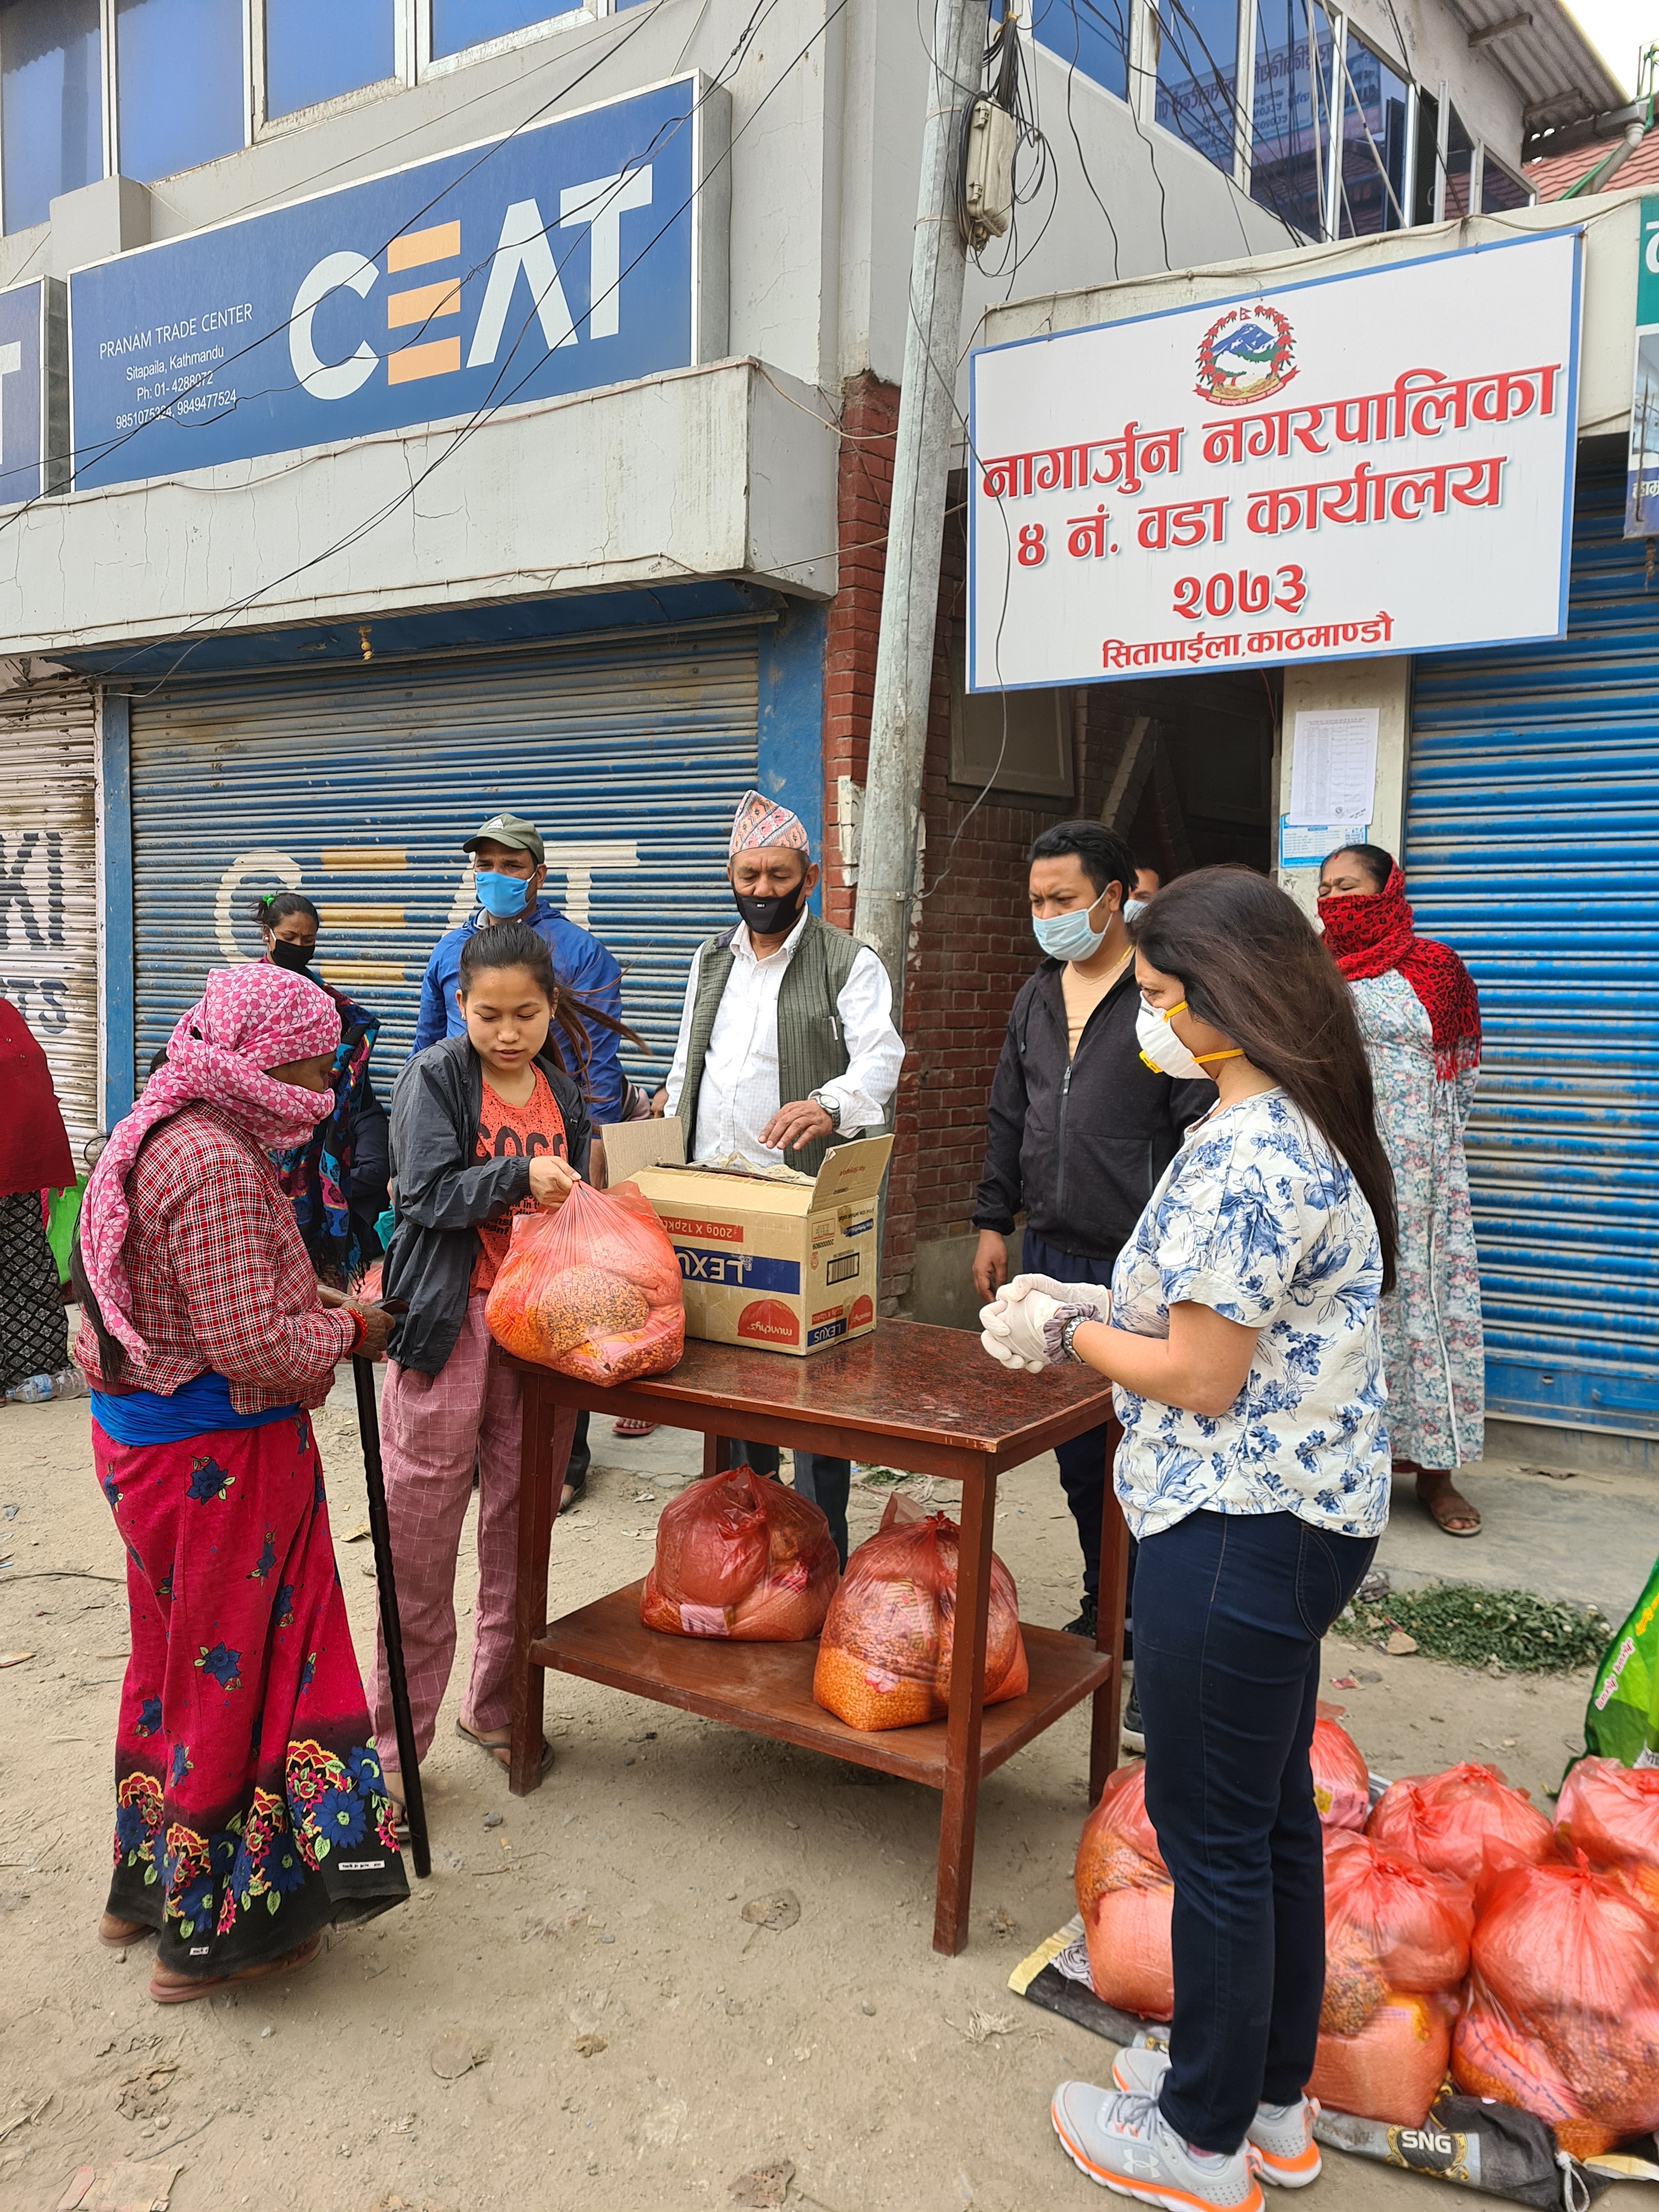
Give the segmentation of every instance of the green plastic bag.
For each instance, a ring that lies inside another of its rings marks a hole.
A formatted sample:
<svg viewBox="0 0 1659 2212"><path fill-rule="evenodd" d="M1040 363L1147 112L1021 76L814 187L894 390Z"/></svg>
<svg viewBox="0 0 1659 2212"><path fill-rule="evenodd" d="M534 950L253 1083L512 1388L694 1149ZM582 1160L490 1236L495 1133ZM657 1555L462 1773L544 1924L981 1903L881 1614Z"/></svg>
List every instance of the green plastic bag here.
<svg viewBox="0 0 1659 2212"><path fill-rule="evenodd" d="M68 1282L70 1276L70 1252L88 1177L82 1177L74 1185L48 1194L46 1229L48 1241L56 1260L60 1284Z"/></svg>
<svg viewBox="0 0 1659 2212"><path fill-rule="evenodd" d="M1588 1753L1615 1759L1627 1767L1659 1765L1659 1559L1633 1609L1608 1644L1597 1671L1585 1716L1584 1734Z"/></svg>

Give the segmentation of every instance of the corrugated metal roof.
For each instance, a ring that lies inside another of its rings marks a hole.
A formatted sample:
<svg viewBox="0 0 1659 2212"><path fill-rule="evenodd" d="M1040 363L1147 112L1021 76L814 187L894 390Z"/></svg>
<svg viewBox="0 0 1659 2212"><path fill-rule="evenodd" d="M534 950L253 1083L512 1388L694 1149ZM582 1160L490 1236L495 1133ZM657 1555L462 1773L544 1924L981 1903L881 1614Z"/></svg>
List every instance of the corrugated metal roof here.
<svg viewBox="0 0 1659 2212"><path fill-rule="evenodd" d="M1472 35L1528 15L1532 20L1480 46L1480 51L1507 76L1523 99L1526 126L1559 125L1621 106L1630 99L1598 51L1560 0L1450 0L1450 13Z"/></svg>

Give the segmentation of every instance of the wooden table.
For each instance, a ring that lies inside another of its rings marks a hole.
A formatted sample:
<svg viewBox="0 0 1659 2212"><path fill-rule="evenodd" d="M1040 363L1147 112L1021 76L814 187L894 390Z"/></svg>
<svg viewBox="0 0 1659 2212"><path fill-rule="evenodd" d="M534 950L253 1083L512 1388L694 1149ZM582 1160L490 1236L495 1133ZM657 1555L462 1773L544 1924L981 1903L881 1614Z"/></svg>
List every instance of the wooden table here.
<svg viewBox="0 0 1659 2212"><path fill-rule="evenodd" d="M539 1786L544 1669L558 1669L835 1757L907 1778L942 1791L933 1948L953 1955L966 1940L980 1780L1086 1697L1093 1698L1090 1784L1092 1800L1115 1765L1127 1537L1109 1482L1104 1516L1097 1642L1022 1623L1031 1681L1024 1697L984 1709L982 1691L998 1475L1111 1418L1110 1389L1089 1370L1070 1366L1014 1376L991 1362L970 1332L884 1320L867 1337L804 1358L692 1340L672 1374L609 1389L515 1359L523 1383L522 1473L516 1586L510 1788L521 1796ZM569 1407L702 1431L705 1474L720 1467L726 1437L882 1463L961 1485L957 1621L947 1719L880 1733L852 1729L811 1699L816 1644L752 1644L669 1637L641 1626L637 1582L548 1625L546 1616L550 1544L562 1474L550 1449L556 1414Z"/></svg>

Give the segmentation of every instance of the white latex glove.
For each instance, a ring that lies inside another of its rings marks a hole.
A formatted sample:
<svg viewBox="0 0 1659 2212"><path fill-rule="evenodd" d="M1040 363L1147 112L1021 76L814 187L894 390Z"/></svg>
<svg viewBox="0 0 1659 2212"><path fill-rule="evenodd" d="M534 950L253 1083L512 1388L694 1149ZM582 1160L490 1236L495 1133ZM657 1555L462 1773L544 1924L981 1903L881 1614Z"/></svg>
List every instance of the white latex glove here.
<svg viewBox="0 0 1659 2212"><path fill-rule="evenodd" d="M1086 1282L1064 1282L1047 1275L1032 1273L1015 1276L1004 1285L998 1296L1004 1300L1024 1297L1028 1291L1036 1290L1064 1304L1089 1308L1103 1324L1109 1321L1111 1293L1105 1286Z"/></svg>
<svg viewBox="0 0 1659 2212"><path fill-rule="evenodd" d="M1062 1302L1039 1290L1027 1287L1011 1296L1014 1285L1006 1285L1000 1297L981 1310L982 1347L994 1358L1014 1371L1039 1371L1048 1364L1043 1340L1044 1326Z"/></svg>

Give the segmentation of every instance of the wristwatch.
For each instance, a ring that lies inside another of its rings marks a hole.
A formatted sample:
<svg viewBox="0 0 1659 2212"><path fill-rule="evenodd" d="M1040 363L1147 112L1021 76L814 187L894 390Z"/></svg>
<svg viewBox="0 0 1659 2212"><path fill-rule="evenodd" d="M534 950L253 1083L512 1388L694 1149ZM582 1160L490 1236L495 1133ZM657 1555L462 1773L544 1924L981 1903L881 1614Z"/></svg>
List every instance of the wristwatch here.
<svg viewBox="0 0 1659 2212"><path fill-rule="evenodd" d="M1085 1320L1096 1317L1078 1312L1066 1322L1061 1330L1060 1340L1062 1356L1079 1364L1084 1364L1075 1348L1074 1340L1077 1331Z"/></svg>
<svg viewBox="0 0 1659 2212"><path fill-rule="evenodd" d="M815 1090L809 1094L810 1101L827 1115L836 1133L840 1133L842 1120L842 1109L839 1101L827 1091Z"/></svg>

